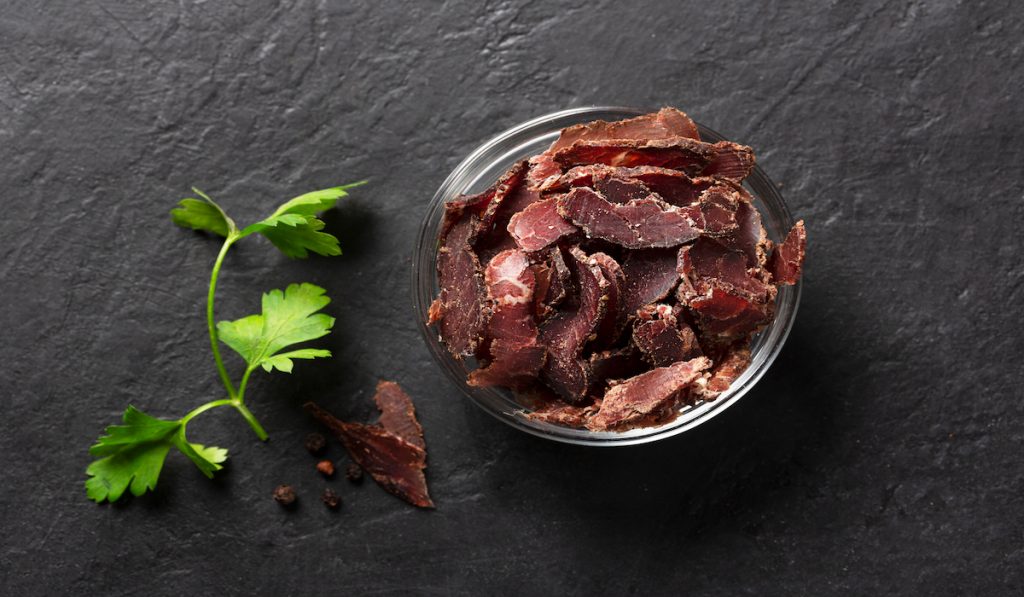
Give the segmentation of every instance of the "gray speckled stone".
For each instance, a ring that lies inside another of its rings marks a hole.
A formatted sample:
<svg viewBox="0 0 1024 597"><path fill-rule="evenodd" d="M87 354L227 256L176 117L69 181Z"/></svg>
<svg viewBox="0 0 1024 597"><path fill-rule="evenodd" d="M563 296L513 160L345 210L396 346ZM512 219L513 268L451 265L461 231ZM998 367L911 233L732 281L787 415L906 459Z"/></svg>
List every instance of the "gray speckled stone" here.
<svg viewBox="0 0 1024 597"><path fill-rule="evenodd" d="M893 1L720 4L693 2L301 2L187 3L8 0L0 12L0 255L3 404L0 581L4 594L474 594L984 594L1024 592L1024 434L1021 227L1024 216L1024 11L1014 2ZM525 436L496 422L464 400L433 365L411 318L408 256L426 202L451 168L476 144L517 122L557 109L594 103L681 107L700 121L754 148L798 215L808 221L810 249L801 314L783 354L755 392L695 432L650 446L609 450L568 447ZM195 438L231 448L231 464L213 483L173 453L155 494L111 507L87 502L82 488L89 444L130 402L158 415L176 415L218 393L202 320L206 277L217 243L171 226L166 211L194 184L209 191L244 222L300 191L363 178L374 181L327 218L346 250L342 258L289 262L261 240L242 244L227 262L218 310L226 318L255 310L260 291L298 280L322 284L335 299L336 332L325 341L335 360L298 364L295 375L256 375L251 404L273 437L262 445L231 411L202 416L189 428ZM316 499L324 485L301 443L313 426L298 406L311 397L354 419L368 417L376 378L396 379L415 395L430 449L428 476L438 510L414 511L373 486L332 482L346 501L341 513L328 513ZM295 484L301 507L285 513L269 497L275 484Z"/></svg>

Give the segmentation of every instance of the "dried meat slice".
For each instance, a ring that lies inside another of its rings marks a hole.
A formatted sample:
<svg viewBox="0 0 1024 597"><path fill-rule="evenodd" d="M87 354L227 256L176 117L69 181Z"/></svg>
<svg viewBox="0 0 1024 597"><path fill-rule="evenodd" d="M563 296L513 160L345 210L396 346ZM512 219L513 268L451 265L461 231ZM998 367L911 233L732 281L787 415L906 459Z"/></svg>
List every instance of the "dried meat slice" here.
<svg viewBox="0 0 1024 597"><path fill-rule="evenodd" d="M488 299L492 313L487 326L487 337L491 339L489 346L490 360L487 366L469 373L468 383L472 386L503 386L513 388L528 385L537 377L545 358L546 349L538 343L538 331L534 318L534 308L533 295L536 282L527 254L519 250L509 250L498 254L491 260L485 272Z"/></svg>
<svg viewBox="0 0 1024 597"><path fill-rule="evenodd" d="M599 408L598 404L574 405L557 400L542 405L537 409L527 414L527 418L536 421L573 428L584 428L588 419L596 413Z"/></svg>
<svg viewBox="0 0 1024 597"><path fill-rule="evenodd" d="M468 214L474 215L479 219L493 200L496 188L492 187L476 195L462 195L444 204L444 212L439 233L439 238L442 244L445 238L450 232L452 227L460 221Z"/></svg>
<svg viewBox="0 0 1024 597"><path fill-rule="evenodd" d="M377 425L406 441L424 450L426 449L422 428L416 417L415 408L410 396L396 383L391 381L380 380L376 388L374 400L381 413Z"/></svg>
<svg viewBox="0 0 1024 597"><path fill-rule="evenodd" d="M481 229L474 246L482 261L486 262L499 252L517 247L507 228L512 216L540 199L540 194L526 183L528 170L528 163L524 160L516 164L494 184L495 196L481 216Z"/></svg>
<svg viewBox="0 0 1024 597"><path fill-rule="evenodd" d="M691 328L684 323L678 321L671 306L662 304L650 306L640 310L639 319L634 327L632 339L634 344L643 355L646 360L656 367L664 367L680 361L684 361L701 356L702 352L695 334Z"/></svg>
<svg viewBox="0 0 1024 597"><path fill-rule="evenodd" d="M478 227L478 218L465 212L460 220L452 226L449 232L443 239L437 255L437 268L441 290L437 299L430 309L430 319L437 322L441 339L447 346L452 355L459 359L473 355L481 343L483 331L489 316L480 262L470 244Z"/></svg>
<svg viewBox="0 0 1024 597"><path fill-rule="evenodd" d="M306 410L335 434L345 447L351 457L363 470L367 471L382 488L417 507L433 508L423 471L426 466L426 451L379 426L350 423L338 419L311 401L305 404Z"/></svg>
<svg viewBox="0 0 1024 597"><path fill-rule="evenodd" d="M605 395L598 413L588 421L587 427L594 431L622 430L662 420L668 419L679 404L688 398L689 388L712 364L706 357L699 357L688 361L679 362L667 367L660 367L613 385Z"/></svg>
<svg viewBox="0 0 1024 597"><path fill-rule="evenodd" d="M726 234L720 235L716 240L723 245L733 250L741 252L747 257L747 267L752 268L762 268L766 263L769 243L766 232L762 223L761 215L753 204L751 196L741 185L725 181L736 193L737 202L735 212L736 228Z"/></svg>
<svg viewBox="0 0 1024 597"><path fill-rule="evenodd" d="M714 285L725 288L736 294L748 297L757 302L765 302L774 295L773 288L768 282L769 276L765 270L755 267L748 267L747 257L742 253L731 249L717 240L706 236L699 239L691 245L680 250L679 271L686 276L692 286L699 293L704 293L709 286Z"/></svg>
<svg viewBox="0 0 1024 597"><path fill-rule="evenodd" d="M754 333L769 322L774 312L774 303L776 288L767 282L768 273L760 267L748 268L747 257L742 253L731 249L715 239L703 236L691 246L680 249L679 270L683 278L678 293L678 301L691 309L703 334L713 336L719 336L726 341Z"/></svg>
<svg viewBox="0 0 1024 597"><path fill-rule="evenodd" d="M635 317L636 311L644 306L666 299L679 283L680 275L677 269L678 252L673 249L647 249L629 252L622 264L623 271L626 277L625 302L624 310L628 318Z"/></svg>
<svg viewBox="0 0 1024 597"><path fill-rule="evenodd" d="M674 108L666 107L659 111L624 120L609 122L599 120L568 127L562 130L560 135L547 152L554 152L582 140L633 139L659 139L685 137L700 140L699 132L694 122L684 113Z"/></svg>
<svg viewBox="0 0 1024 597"><path fill-rule="evenodd" d="M545 152L532 157L528 160L529 164L529 169L527 175L527 184L530 189L536 191L543 189L561 176L562 172L561 168L554 160L550 153Z"/></svg>
<svg viewBox="0 0 1024 597"><path fill-rule="evenodd" d="M589 359L589 365L592 377L591 393L600 396L604 394L609 381L629 378L646 371L650 367L642 358L640 352L630 343L625 347L592 353Z"/></svg>
<svg viewBox="0 0 1024 597"><path fill-rule="evenodd" d="M534 252L539 251L567 236L577 232L579 228L567 221L558 213L555 198L547 198L533 203L511 217L507 229L518 246L525 251Z"/></svg>
<svg viewBox="0 0 1024 597"><path fill-rule="evenodd" d="M625 204L612 204L594 190L584 187L578 187L557 199L558 212L579 227L591 238L595 238L633 249L677 246L696 239L700 233L690 216L686 211L653 198L631 201Z"/></svg>
<svg viewBox="0 0 1024 597"><path fill-rule="evenodd" d="M578 303L574 309L564 311L551 318L540 327L541 342L548 348L548 357L542 369L542 379L565 400L571 403L578 403L586 398L590 382L589 366L580 357L583 348L601 321L606 311L610 284L597 265L589 265L587 256L577 249L573 249L568 265L574 276L578 290Z"/></svg>
<svg viewBox="0 0 1024 597"><path fill-rule="evenodd" d="M713 176L738 181L744 179L753 168L755 161L753 152L749 147L726 141L706 143L687 138L648 140L635 140L615 139L596 141L581 140L554 153L554 160L565 169L581 165L601 164L626 167L651 166L680 170L691 176Z"/></svg>
<svg viewBox="0 0 1024 597"><path fill-rule="evenodd" d="M624 204L634 200L644 199L652 193L643 183L639 181L610 176L611 177L602 177L594 181L593 188L612 203Z"/></svg>
<svg viewBox="0 0 1024 597"><path fill-rule="evenodd" d="M597 265L608 282L607 303L604 315L595 332L594 345L600 348L611 346L618 340L626 323L625 298L623 294L626 285L625 276L619 264L610 256L604 253L597 252L590 255L588 261L589 265Z"/></svg>
<svg viewBox="0 0 1024 597"><path fill-rule="evenodd" d="M639 167L635 168L625 168L621 175L639 181L665 201L670 204L681 207L691 205L709 188L722 184L717 179L705 176L692 178L685 173L677 170L653 167Z"/></svg>
<svg viewBox="0 0 1024 597"><path fill-rule="evenodd" d="M772 281L777 285L793 285L799 280L805 255L806 245L806 232L803 220L799 220L791 229L783 243L777 246L768 261L767 268L772 273Z"/></svg>
<svg viewBox="0 0 1024 597"><path fill-rule="evenodd" d="M704 400L709 401L714 400L728 389L737 378L749 367L752 358L749 339L729 348L723 357L716 362L712 370L711 375L703 386L694 388L695 395Z"/></svg>
<svg viewBox="0 0 1024 597"><path fill-rule="evenodd" d="M725 185L718 185L709 188L700 195L695 205L691 206L691 215L706 236L724 236L732 234L738 230L737 212L743 199L740 194L730 187Z"/></svg>

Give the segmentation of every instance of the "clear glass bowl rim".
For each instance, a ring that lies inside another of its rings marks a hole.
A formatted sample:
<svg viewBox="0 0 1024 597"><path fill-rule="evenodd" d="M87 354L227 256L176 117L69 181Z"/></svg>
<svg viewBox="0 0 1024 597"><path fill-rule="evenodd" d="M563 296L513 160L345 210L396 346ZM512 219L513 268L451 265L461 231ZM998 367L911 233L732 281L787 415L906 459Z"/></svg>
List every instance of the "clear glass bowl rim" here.
<svg viewBox="0 0 1024 597"><path fill-rule="evenodd" d="M515 428L538 437L571 444L598 446L623 446L647 443L674 436L694 428L723 412L748 393L763 376L778 355L793 325L800 299L802 283L780 288L776 301L775 320L754 339L751 364L729 389L715 400L684 408L678 417L664 425L621 432L598 432L569 428L526 419L524 407L514 401L509 392L494 388L476 388L466 385L466 373L473 368L453 358L440 341L435 330L426 324L428 307L437 293L436 266L437 233L445 202L459 194L483 189L473 189L474 185L488 186L514 162L536 152L540 139L547 143L564 127L597 119L616 120L631 117L653 111L617 106L587 106L549 113L514 126L478 146L449 174L432 198L415 240L412 262L412 300L417 324L432 356L453 383L475 404L494 417ZM776 186L758 165L744 183L755 199L770 238L777 242L793 226L794 220ZM713 141L724 140L723 136L697 122L702 138ZM523 153L526 147L532 147L529 153Z"/></svg>

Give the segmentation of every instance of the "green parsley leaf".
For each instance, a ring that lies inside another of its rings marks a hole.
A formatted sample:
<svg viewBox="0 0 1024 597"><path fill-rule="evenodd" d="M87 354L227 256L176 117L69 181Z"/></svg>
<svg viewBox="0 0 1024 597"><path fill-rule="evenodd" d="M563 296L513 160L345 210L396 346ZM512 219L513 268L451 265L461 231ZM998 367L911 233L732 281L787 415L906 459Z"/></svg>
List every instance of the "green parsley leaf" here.
<svg viewBox="0 0 1024 597"><path fill-rule="evenodd" d="M338 239L332 235L320 231L325 227L324 222L317 217L318 213L335 206L338 200L348 195L347 190L366 183L362 181L357 183L315 191L294 198L281 205L270 217L247 227L240 233L242 237L255 233L262 234L287 256L295 258L306 258L309 251L326 256L341 255Z"/></svg>
<svg viewBox="0 0 1024 597"><path fill-rule="evenodd" d="M330 356L330 351L315 349L302 349L284 353L279 351L291 345L319 338L329 333L335 321L333 317L317 312L331 302L325 294L325 290L312 284L291 284L283 291L274 289L262 296L262 314L249 316L233 321L222 321L217 324L218 338L244 358L251 370L261 365L268 372L274 369L290 373L293 365L291 359L298 358L307 359Z"/></svg>
<svg viewBox="0 0 1024 597"><path fill-rule="evenodd" d="M198 230L203 230L226 237L233 231L237 231L236 225L216 203L201 191L193 187L193 191L204 199L202 200L191 198L181 199L178 207L170 211L173 222L180 226Z"/></svg>
<svg viewBox="0 0 1024 597"><path fill-rule="evenodd" d="M179 420L167 420L155 418L129 406L123 415L123 425L109 426L91 449L89 453L100 458L89 465L85 473L90 477L85 484L88 497L98 503L105 501L116 502L128 489L136 497L155 488L162 467L171 446L175 446L184 453L210 478L215 470L221 470L221 463L227 458L227 451L220 448L191 444L185 440L183 423Z"/></svg>
<svg viewBox="0 0 1024 597"><path fill-rule="evenodd" d="M207 447L200 444L187 442L184 436L184 429L183 427L174 440L174 445L194 463L206 477L213 478L213 473L222 469L222 464L227 458L228 451L225 449L212 446Z"/></svg>

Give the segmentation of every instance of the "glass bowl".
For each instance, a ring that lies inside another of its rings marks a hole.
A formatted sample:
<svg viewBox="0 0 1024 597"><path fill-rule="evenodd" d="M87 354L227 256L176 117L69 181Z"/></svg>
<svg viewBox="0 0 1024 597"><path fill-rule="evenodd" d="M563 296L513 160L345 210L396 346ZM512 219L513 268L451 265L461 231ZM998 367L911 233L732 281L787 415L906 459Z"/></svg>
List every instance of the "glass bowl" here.
<svg viewBox="0 0 1024 597"><path fill-rule="evenodd" d="M437 238L445 203L461 194L482 192L517 161L542 152L555 140L562 128L599 119L610 121L633 117L650 111L619 107L582 107L551 113L514 126L473 150L450 174L432 198L416 239L412 267L412 286L416 319L432 356L458 389L482 409L516 429L547 439L580 445L619 446L646 443L683 433L721 413L745 395L765 373L780 351L794 322L801 293L801 284L780 287L777 297L775 320L753 339L751 364L729 389L713 401L682 407L678 418L659 426L615 432L574 429L528 419L525 415L530 410L517 401L510 391L498 388L478 388L467 385L466 376L477 365L473 360L459 361L452 357L440 340L436 330L426 324L429 306L439 291L436 272ZM769 236L775 242L781 241L795 223L776 186L757 166L743 184L751 193ZM711 142L724 140L723 136L697 123L702 138Z"/></svg>

